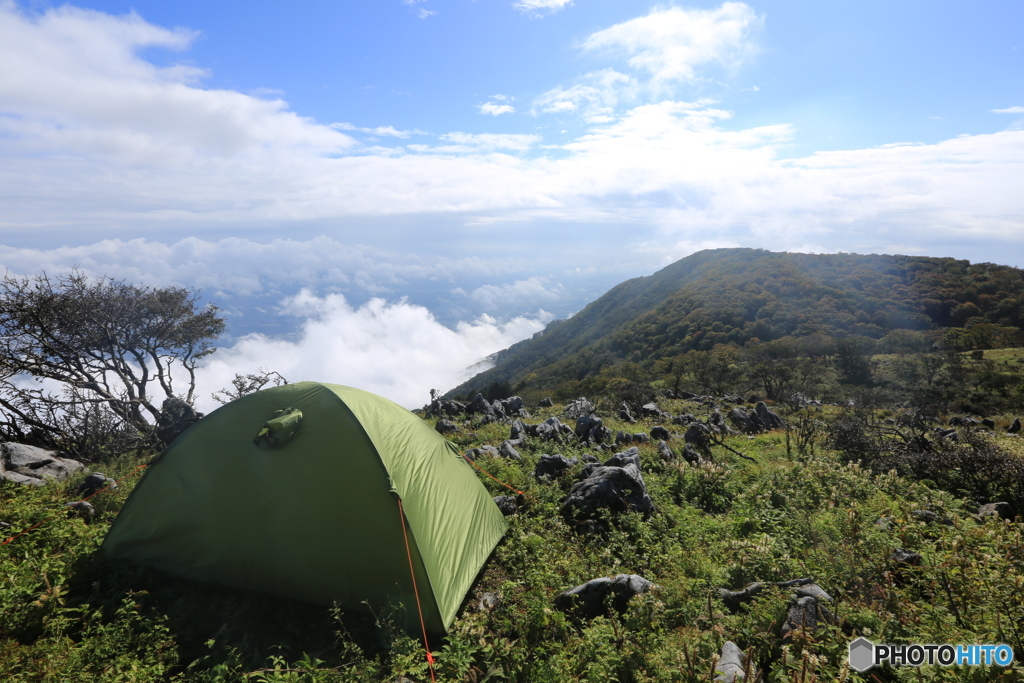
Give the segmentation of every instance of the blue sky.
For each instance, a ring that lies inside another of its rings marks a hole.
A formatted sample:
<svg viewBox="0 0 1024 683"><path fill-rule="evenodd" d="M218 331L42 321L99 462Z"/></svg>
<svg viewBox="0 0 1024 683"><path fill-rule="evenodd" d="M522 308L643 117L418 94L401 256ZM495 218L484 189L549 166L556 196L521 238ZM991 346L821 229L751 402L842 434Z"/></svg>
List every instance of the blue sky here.
<svg viewBox="0 0 1024 683"><path fill-rule="evenodd" d="M428 389L454 386L472 363L580 307L623 279L647 274L700 248L731 246L822 252L909 253L1024 265L1024 2L643 3L594 0L388 0L296 3L84 2L66 5L0 0L0 266L19 275L79 267L141 282L198 286L229 314L230 334L209 370L209 383L223 386L231 373L271 365L292 379L315 378L363 386L416 406ZM314 348L331 361L308 366Z"/></svg>

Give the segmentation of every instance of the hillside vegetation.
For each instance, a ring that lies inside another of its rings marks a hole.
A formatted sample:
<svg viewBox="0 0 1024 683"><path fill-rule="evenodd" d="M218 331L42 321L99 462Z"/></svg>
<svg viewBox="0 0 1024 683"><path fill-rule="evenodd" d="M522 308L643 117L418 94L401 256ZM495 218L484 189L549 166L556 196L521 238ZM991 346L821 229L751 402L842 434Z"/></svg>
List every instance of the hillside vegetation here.
<svg viewBox="0 0 1024 683"><path fill-rule="evenodd" d="M561 504L586 463L580 462L559 477L537 480L532 472L543 454L608 457L615 451L568 438L560 442L531 438L519 447L522 461L482 455L478 467L524 493L508 533L485 567L445 641L434 642L437 680L449 682L705 682L714 679L715 661L727 639L749 655L749 673L771 682L852 681L1020 681L1022 667L876 668L861 676L847 668L847 645L861 634L876 642L1005 643L1024 654L1024 530L1016 521L975 518L976 507L998 495L1023 505L1020 441L1004 433L1011 416L1000 417L992 435L962 427L956 440L938 438L901 414L821 407L787 413L790 429L720 437L731 450L712 445L712 461L694 465L679 457L683 443L679 427L664 418L622 422L612 401L597 401L597 413L611 431L651 433L660 424L675 432L667 443L674 457L666 461L655 442L639 442L640 463L655 512L602 513L590 527L571 523L562 513ZM13 534L57 512L57 517L1 548L0 559L0 679L7 681L240 681L257 682L430 681L419 638L398 631L392 614L345 612L179 580L137 566L100 564L94 553L135 481L128 477L119 490L94 497L96 516L88 521L63 512L76 481L36 488L9 485L0 490L0 518ZM657 587L631 599L625 609L588 619L555 608L555 595L590 579L636 573ZM718 589L740 590L752 581L781 582L809 578L830 595L831 621L782 636L792 591L770 586L746 604L728 606ZM509 422L461 417L451 438L463 450L509 439ZM710 404L662 399L659 408L673 415L709 416ZM101 465L109 475L124 476L148 456L122 454ZM565 405L531 409L529 424L564 415ZM927 448L945 467L932 471L915 456ZM480 479L495 496L511 493L481 472Z"/></svg>
<svg viewBox="0 0 1024 683"><path fill-rule="evenodd" d="M878 353L925 354L941 351L978 351L1024 345L1024 271L1012 267L944 258L881 255L776 253L750 249L722 249L697 252L652 275L623 282L567 320L552 322L544 331L497 354L494 367L450 391L449 396L468 397L492 387L536 398L548 392L563 397L607 392L610 379L651 383L671 376L670 387L702 391L720 390L772 392L773 387L755 372L708 387L706 366L717 364L745 370L763 360L805 358L834 373L802 388L823 395L849 394L848 386L872 388L885 383L873 381L869 358ZM836 384L848 387L836 392Z"/></svg>

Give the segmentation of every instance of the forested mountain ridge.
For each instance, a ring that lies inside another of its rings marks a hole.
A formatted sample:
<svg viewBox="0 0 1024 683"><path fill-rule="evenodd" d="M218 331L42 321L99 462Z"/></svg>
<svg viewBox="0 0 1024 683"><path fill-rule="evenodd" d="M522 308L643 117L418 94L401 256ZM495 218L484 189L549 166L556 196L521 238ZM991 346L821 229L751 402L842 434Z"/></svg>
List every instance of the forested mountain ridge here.
<svg viewBox="0 0 1024 683"><path fill-rule="evenodd" d="M646 277L636 278L618 285L568 320L552 322L544 331L497 354L495 366L453 390L451 395L463 395L498 382L549 390L563 382L583 379L617 363L630 362L646 365L693 350L705 352L724 345L740 348L781 339L825 338L885 342L885 350L942 339L961 348L989 348L1018 344L1024 323L1024 271L1013 267L946 258L892 255L778 253L752 249L721 249L698 252Z"/></svg>

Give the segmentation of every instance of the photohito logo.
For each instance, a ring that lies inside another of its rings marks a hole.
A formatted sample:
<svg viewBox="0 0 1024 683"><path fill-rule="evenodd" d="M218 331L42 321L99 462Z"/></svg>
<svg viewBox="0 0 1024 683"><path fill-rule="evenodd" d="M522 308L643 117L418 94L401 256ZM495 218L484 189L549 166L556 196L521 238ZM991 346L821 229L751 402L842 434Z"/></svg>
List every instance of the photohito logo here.
<svg viewBox="0 0 1024 683"><path fill-rule="evenodd" d="M1003 644L984 644L962 645L938 644L875 644L865 638L861 637L849 643L849 657L850 667L860 673L874 666L887 663L893 666L919 666L925 664L935 664L943 666L962 665L995 665L1007 668L1014 660L1014 652L1010 646Z"/></svg>

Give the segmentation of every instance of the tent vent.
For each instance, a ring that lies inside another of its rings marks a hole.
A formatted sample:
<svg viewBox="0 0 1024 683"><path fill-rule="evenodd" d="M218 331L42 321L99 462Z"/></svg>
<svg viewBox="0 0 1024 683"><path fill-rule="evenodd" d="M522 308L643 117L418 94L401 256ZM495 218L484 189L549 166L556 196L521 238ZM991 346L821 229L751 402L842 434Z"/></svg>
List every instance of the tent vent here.
<svg viewBox="0 0 1024 683"><path fill-rule="evenodd" d="M283 410L276 411L271 419L265 422L253 443L261 449L265 450L283 447L292 439L299 429L303 418L302 412L295 408L288 408Z"/></svg>

